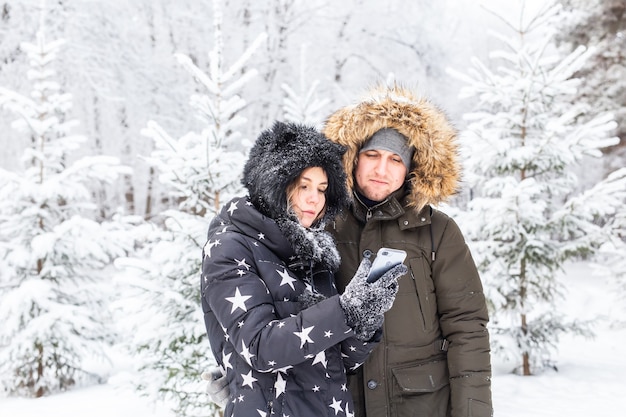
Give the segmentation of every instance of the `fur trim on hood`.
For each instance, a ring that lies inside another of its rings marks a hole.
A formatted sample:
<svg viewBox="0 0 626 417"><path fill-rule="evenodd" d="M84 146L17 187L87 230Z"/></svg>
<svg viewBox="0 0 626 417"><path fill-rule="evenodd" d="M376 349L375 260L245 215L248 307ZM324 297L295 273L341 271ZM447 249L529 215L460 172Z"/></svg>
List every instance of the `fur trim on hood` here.
<svg viewBox="0 0 626 417"><path fill-rule="evenodd" d="M346 176L343 169L341 158L345 151L344 147L330 141L313 127L294 123L285 123L276 121L272 128L262 132L252 148L244 168L242 183L248 190L251 201L258 211L273 220L286 219L297 221L295 214L288 212L286 188L294 180L308 167L322 167L328 178L325 212L319 227L323 227L326 221L333 218L342 209L348 205L349 197L346 187Z"/></svg>
<svg viewBox="0 0 626 417"><path fill-rule="evenodd" d="M393 128L408 138L408 144L415 149L408 178L410 182L410 205L418 211L430 204L434 205L443 202L457 191L460 174L460 167L458 161L457 131L447 119L444 113L424 98L418 98L414 93L403 87L396 85L390 87L380 86L373 88L361 103L342 108L334 113L326 120L323 132L329 139L348 148L343 160L346 173L353 173L359 151L363 145L374 133L383 128ZM354 175L348 175L347 183L351 192L354 188Z"/></svg>

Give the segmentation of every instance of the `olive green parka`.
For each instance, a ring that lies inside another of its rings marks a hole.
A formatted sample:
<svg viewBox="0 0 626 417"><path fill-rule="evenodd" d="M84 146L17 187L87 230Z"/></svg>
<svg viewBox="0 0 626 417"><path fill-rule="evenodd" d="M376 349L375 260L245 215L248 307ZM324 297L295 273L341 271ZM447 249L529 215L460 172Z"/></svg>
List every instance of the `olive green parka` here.
<svg viewBox="0 0 626 417"><path fill-rule="evenodd" d="M381 128L394 128L404 135L415 149L407 181L404 186L378 205L368 208L355 196L351 209L339 215L328 228L334 235L342 260L337 277L339 291L343 291L366 252L375 253L381 247L403 248L408 254L405 264L409 267L409 273L400 279L398 293L393 306L385 315L383 340L356 374L349 376L349 386L355 401L355 417L396 417L403 416L446 417L485 417L492 416L490 348L487 326L488 314L480 277L460 229L452 219L431 206L444 201L455 192L460 172L457 160L456 132L442 112L426 100L399 86L373 88L364 100L357 104L340 109L329 117L325 123L324 134L332 140L349 148L344 155L344 165L347 173L353 173L359 151L365 141ZM348 174L348 188L354 190L354 176Z"/></svg>

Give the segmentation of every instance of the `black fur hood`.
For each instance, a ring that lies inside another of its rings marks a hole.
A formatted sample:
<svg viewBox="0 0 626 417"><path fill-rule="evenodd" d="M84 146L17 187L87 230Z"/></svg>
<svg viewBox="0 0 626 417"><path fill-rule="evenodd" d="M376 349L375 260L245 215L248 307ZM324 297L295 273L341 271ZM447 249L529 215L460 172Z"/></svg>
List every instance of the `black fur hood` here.
<svg viewBox="0 0 626 417"><path fill-rule="evenodd" d="M242 183L247 188L250 199L259 212L274 220L293 219L293 214L287 212L287 199L286 190L288 185L299 176L304 169L317 166L323 168L328 178L325 213L318 227L322 227L350 202L346 186L346 176L343 168L342 157L346 149L344 146L331 142L321 133L313 127L301 124L277 122L271 128L262 132L250 152L249 158L244 167Z"/></svg>

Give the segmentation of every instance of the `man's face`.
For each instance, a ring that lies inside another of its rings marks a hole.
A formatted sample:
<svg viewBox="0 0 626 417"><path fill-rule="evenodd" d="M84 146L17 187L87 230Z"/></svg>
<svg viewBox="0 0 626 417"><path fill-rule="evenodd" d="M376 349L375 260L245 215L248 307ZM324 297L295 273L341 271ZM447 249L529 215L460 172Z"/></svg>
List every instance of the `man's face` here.
<svg viewBox="0 0 626 417"><path fill-rule="evenodd" d="M356 189L367 198L374 201L382 201L402 186L406 177L407 170L399 155L385 150L368 150L359 154L355 171Z"/></svg>

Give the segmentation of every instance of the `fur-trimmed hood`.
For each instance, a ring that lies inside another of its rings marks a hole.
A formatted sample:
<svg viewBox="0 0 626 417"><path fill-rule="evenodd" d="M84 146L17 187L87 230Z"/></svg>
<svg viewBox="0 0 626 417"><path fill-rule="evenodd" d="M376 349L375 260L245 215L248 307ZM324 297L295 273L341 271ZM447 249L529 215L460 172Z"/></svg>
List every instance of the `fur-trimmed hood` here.
<svg viewBox="0 0 626 417"><path fill-rule="evenodd" d="M383 128L393 128L408 138L409 145L415 148L408 177L410 182L410 205L419 211L428 204L434 205L443 202L457 191L460 174L460 167L458 161L457 131L451 124L443 112L427 100L401 86L395 85L390 87L378 86L369 91L365 98L358 104L347 106L335 112L326 120L323 132L329 139L348 148L343 158L345 170L348 174L347 184L350 191L354 190L354 178L352 174L354 170L359 151L363 145L374 133Z"/></svg>

